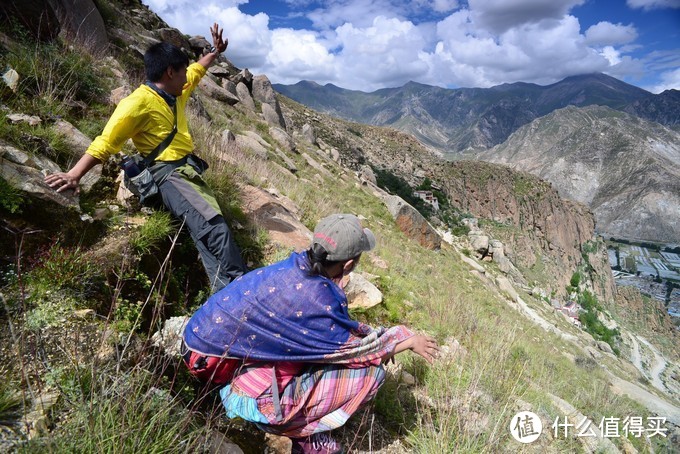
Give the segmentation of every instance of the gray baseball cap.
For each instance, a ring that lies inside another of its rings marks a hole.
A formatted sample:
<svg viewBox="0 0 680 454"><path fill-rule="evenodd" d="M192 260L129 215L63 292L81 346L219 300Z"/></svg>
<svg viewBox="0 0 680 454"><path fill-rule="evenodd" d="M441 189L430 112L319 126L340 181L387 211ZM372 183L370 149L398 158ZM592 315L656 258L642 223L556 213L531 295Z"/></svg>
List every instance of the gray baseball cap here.
<svg viewBox="0 0 680 454"><path fill-rule="evenodd" d="M362 228L360 221L357 217L351 214L334 214L320 220L315 229L312 242L312 246L318 244L324 248L328 253L327 259L331 261L342 261L351 259L358 256L363 252L372 250L376 244L376 240L374 234L367 228Z"/></svg>

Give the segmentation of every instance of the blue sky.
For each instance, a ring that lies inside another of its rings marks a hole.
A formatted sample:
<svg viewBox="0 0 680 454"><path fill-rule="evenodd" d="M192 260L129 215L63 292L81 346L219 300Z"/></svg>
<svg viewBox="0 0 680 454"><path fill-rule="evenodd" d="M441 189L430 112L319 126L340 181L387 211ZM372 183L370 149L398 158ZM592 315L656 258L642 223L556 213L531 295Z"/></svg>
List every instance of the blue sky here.
<svg viewBox="0 0 680 454"><path fill-rule="evenodd" d="M216 21L224 27L230 43L226 55L238 68L249 68L254 74L266 74L273 83L291 84L305 79L368 92L381 88L401 86L410 80L445 87L485 87L520 81L546 85L576 74L603 72L655 93L671 88L680 89L680 0L267 0L142 0L169 24L187 34L209 36L209 26Z"/></svg>

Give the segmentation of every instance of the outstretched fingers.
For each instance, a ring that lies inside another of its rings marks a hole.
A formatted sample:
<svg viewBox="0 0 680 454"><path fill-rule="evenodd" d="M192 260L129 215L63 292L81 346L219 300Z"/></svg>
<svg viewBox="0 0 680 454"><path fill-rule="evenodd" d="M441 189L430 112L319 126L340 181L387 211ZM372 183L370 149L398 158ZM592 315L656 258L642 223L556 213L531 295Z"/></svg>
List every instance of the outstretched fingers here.
<svg viewBox="0 0 680 454"><path fill-rule="evenodd" d="M425 335L417 335L414 339L412 350L416 353L424 358L428 363L432 364L439 354L440 348L437 342L433 337Z"/></svg>
<svg viewBox="0 0 680 454"><path fill-rule="evenodd" d="M222 30L216 22L210 28L211 33L213 42L213 46L216 50L216 51L220 53L225 51L228 45L228 40L223 38L223 28Z"/></svg>

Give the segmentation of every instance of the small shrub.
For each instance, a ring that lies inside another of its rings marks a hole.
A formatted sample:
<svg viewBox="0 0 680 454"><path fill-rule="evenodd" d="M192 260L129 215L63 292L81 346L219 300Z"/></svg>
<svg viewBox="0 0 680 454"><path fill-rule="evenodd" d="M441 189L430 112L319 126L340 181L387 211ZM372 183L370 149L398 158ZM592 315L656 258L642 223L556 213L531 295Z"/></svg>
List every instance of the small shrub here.
<svg viewBox="0 0 680 454"><path fill-rule="evenodd" d="M595 370L598 366L596 361L590 357L581 355L577 355L574 360L575 364L581 368L590 371Z"/></svg>
<svg viewBox="0 0 680 454"><path fill-rule="evenodd" d="M147 218L145 223L134 233L130 239L130 245L135 251L141 254L147 254L158 248L159 243L168 237L174 230L173 220L170 214L165 211L155 211Z"/></svg>
<svg viewBox="0 0 680 454"><path fill-rule="evenodd" d="M24 202L24 198L21 192L15 188L3 178L0 178L0 211L5 211L14 214L21 213L21 207Z"/></svg>
<svg viewBox="0 0 680 454"><path fill-rule="evenodd" d="M126 299L119 299L116 304L114 314L114 326L117 331L122 332L129 332L139 327L139 322L143 307L143 301L132 302Z"/></svg>
<svg viewBox="0 0 680 454"><path fill-rule="evenodd" d="M84 401L92 393L94 379L92 369L81 364L74 364L70 367L57 366L50 369L46 372L45 378L45 382L52 387L59 389L60 393L69 401L78 402Z"/></svg>

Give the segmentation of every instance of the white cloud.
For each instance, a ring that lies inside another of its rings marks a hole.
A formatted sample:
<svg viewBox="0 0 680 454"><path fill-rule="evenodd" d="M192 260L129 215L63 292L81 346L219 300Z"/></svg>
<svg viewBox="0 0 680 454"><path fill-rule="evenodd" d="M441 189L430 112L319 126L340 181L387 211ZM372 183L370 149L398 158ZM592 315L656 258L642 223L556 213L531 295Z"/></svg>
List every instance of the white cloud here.
<svg viewBox="0 0 680 454"><path fill-rule="evenodd" d="M236 7L247 0L195 0L150 0L165 21L185 33L208 35L210 25L216 21L223 26L230 42L226 56L238 67L265 74L275 83L294 83L303 79L324 83L330 82L345 88L370 91L387 86L400 86L410 80L448 87L484 87L519 81L548 84L574 74L603 72L619 77L642 77L650 70L673 72L678 66L678 52L635 59L630 54L640 50L635 26L601 22L582 32L577 18L569 14L569 10L587 0L469 0L469 10L454 0L414 0L410 2L391 0L289 0L286 3L317 7L314 11L294 10L295 15L305 14L314 24L312 30L272 29L267 14L245 15Z"/></svg>
<svg viewBox="0 0 680 454"><path fill-rule="evenodd" d="M390 0L343 0L330 2L323 8L318 8L306 14L307 18L312 21L314 27L321 30L333 29L347 23L351 24L357 27L370 27L375 17L381 16L391 18L394 17L401 18L405 17L405 10L401 7L395 7Z"/></svg>
<svg viewBox="0 0 680 454"><path fill-rule="evenodd" d="M619 64L621 61L621 56L619 52L611 46L605 46L600 53L604 58L606 58L610 65L613 66Z"/></svg>
<svg viewBox="0 0 680 454"><path fill-rule="evenodd" d="M336 69L335 57L318 41L318 37L311 32L288 29L279 29L272 32L272 43L271 50L267 56L266 63L260 67L260 70L267 74L269 78L275 80L279 83L295 83L301 80L328 81L333 80Z"/></svg>
<svg viewBox="0 0 680 454"><path fill-rule="evenodd" d="M458 8L459 4L456 0L434 0L432 3L432 9L437 12L447 12L452 11Z"/></svg>
<svg viewBox="0 0 680 454"><path fill-rule="evenodd" d="M590 27L585 31L586 43L589 44L599 46L607 46L621 44L625 44L634 41L637 37L637 31L633 25L613 24L609 22L603 21Z"/></svg>
<svg viewBox="0 0 680 454"><path fill-rule="evenodd" d="M338 42L342 45L337 57L339 62L337 77L352 88L368 91L386 86L397 86L427 73L427 65L420 59L419 54L426 44L419 29L410 22L377 16L370 27L360 28L350 24L345 24L336 29Z"/></svg>
<svg viewBox="0 0 680 454"><path fill-rule="evenodd" d="M551 83L569 75L605 71L609 64L604 56L585 45L585 39L580 33L578 20L570 15L558 20L544 20L513 28L500 35L495 35L475 29L470 17L465 11L459 11L440 23L438 29L440 41L433 56L428 60L434 69L431 73L432 80L446 81L449 85L472 86L490 86L508 82L523 81L539 83Z"/></svg>
<svg viewBox="0 0 680 454"><path fill-rule="evenodd" d="M674 70L665 72L660 75L661 82L647 89L654 93L660 93L663 91L671 89L680 90L680 68Z"/></svg>
<svg viewBox="0 0 680 454"><path fill-rule="evenodd" d="M647 10L658 9L673 8L675 9L680 8L680 0L627 0L627 4L630 8L637 9L642 9Z"/></svg>
<svg viewBox="0 0 680 454"><path fill-rule="evenodd" d="M269 29L269 17L265 14L247 15L242 13L235 5L246 3L248 0L240 0L226 1L225 3L232 6L225 7L213 2L200 2L200 8L196 8L197 0L149 0L150 5L157 4L159 9L153 9L170 25L189 35L198 35L205 36L210 41L210 28L215 21L224 29L223 35L230 41L225 56L231 60L238 61L241 67L257 67L264 64L272 46L271 33Z"/></svg>
<svg viewBox="0 0 680 454"><path fill-rule="evenodd" d="M469 0L469 7L473 19L478 25L496 33L501 33L515 27L530 23L535 23L547 19L559 19L566 15L572 7L583 4L586 0Z"/></svg>

